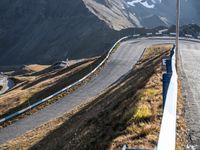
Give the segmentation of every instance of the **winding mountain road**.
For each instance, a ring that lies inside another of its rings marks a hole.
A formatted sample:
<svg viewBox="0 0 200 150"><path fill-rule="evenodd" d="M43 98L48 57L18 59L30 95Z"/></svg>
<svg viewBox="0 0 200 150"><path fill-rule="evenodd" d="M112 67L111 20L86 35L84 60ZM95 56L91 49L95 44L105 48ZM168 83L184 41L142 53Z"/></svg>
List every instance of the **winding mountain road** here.
<svg viewBox="0 0 200 150"><path fill-rule="evenodd" d="M28 116L5 128L0 129L0 144L17 137L22 135L27 132L53 119L63 115L65 113L71 111L75 107L84 102L88 99L97 95L107 88L110 85L116 81L130 70L133 66L138 60L142 54L144 49L149 46L153 44L170 43L174 43L174 40L170 38L162 38L158 39L150 38L142 38L138 39L125 41L121 43L118 49L109 59L105 67L96 78L92 79L89 83L81 87L73 93L45 108L35 113L30 116ZM187 75L183 77L183 82L190 85L190 86L185 88L189 88L191 92L188 94L188 106L193 105L200 109L199 105L200 105L198 101L200 97L199 91L200 91L199 81L195 82L198 79L200 70L200 44L196 42L192 42L186 41L181 40L180 44L181 54L183 61L183 69L182 71ZM194 130L199 132L199 130L197 122L200 120L200 114L198 111L196 116L198 120L192 124L196 124L196 129ZM193 111L194 107L188 107L191 116L195 115ZM193 65L194 73L192 73L190 65ZM191 93L193 96L189 99ZM187 83L186 83L184 79L187 79ZM192 57L193 54L196 57Z"/></svg>

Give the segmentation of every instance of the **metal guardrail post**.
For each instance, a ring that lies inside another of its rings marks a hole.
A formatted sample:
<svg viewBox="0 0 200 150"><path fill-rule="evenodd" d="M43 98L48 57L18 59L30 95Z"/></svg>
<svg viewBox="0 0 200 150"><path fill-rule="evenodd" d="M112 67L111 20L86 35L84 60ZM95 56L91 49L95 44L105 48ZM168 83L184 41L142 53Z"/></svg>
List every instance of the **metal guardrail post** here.
<svg viewBox="0 0 200 150"><path fill-rule="evenodd" d="M126 150L127 149L127 145L123 145L122 150Z"/></svg>
<svg viewBox="0 0 200 150"><path fill-rule="evenodd" d="M172 58L174 54L174 51L175 47L173 46L172 50L170 52L170 58Z"/></svg>
<svg viewBox="0 0 200 150"><path fill-rule="evenodd" d="M164 110L166 99L167 94L169 85L171 78L172 74L170 73L166 73L164 74L163 75L163 82L162 80L163 84L163 110Z"/></svg>
<svg viewBox="0 0 200 150"><path fill-rule="evenodd" d="M147 150L149 149L145 149L133 148L128 148L128 146L127 145L123 145L122 150Z"/></svg>
<svg viewBox="0 0 200 150"><path fill-rule="evenodd" d="M167 59L169 60L166 60L166 68L167 74L172 74L172 63L171 59Z"/></svg>

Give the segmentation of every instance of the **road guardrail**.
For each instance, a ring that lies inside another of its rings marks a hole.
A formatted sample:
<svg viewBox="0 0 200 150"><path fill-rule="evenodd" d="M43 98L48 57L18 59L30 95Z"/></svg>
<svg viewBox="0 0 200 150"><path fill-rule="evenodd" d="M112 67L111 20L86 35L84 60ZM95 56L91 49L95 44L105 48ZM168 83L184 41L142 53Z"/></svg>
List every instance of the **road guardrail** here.
<svg viewBox="0 0 200 150"><path fill-rule="evenodd" d="M178 78L176 68L176 50L175 45L171 51L169 60L166 65L167 65L167 72L162 76L164 77L163 80L163 105L164 107L162 120L161 127L157 149L158 150L175 150L176 142L176 111L177 103L178 83Z"/></svg>
<svg viewBox="0 0 200 150"><path fill-rule="evenodd" d="M175 150L176 138L176 115L177 95L178 85L177 80L176 61L176 56L175 52L176 50L174 47L171 52L171 57L170 62L172 63L168 66L171 66L172 72L171 77L168 77L168 87L164 90L166 91L165 93L166 95L163 100L164 109L163 114L161 127L158 144L156 149L159 150ZM108 52L108 53L104 60L94 69L88 74L79 80L72 84L53 94L44 99L41 100L23 109L5 117L1 119L0 118L0 123L2 123L15 117L45 102L55 96L59 94L80 83L90 76L96 71L104 64L111 54L116 45L125 40L132 37L135 38L139 38L142 36L139 34L135 34L137 35L127 36L122 38L118 40ZM192 38L187 38L187 39L183 37L179 39L199 42L200 40ZM174 37L177 33L171 33L167 36L171 37ZM127 146L123 146L123 150L128 150ZM154 36L152 32L152 37L155 37Z"/></svg>
<svg viewBox="0 0 200 150"><path fill-rule="evenodd" d="M8 120L13 119L13 118L22 114L28 111L45 102L61 93L75 86L76 85L77 85L86 79L99 69L107 60L110 56L113 50L116 46L118 44L124 40L129 38L132 36L126 36L118 40L108 52L104 60L95 68L89 73L85 76L79 80L75 82L72 84L71 84L55 93L41 100L40 100L33 104L25 108L20 110L5 117L0 119L0 124L3 123Z"/></svg>
<svg viewBox="0 0 200 150"><path fill-rule="evenodd" d="M177 80L176 61L176 55L175 50L176 52L175 46L171 49L169 58L166 61L166 72L167 73L163 74L163 115L162 120L161 127L158 144L156 148L153 150L175 150L176 140L176 112L177 100L178 84ZM125 144L122 149L123 150L137 150L133 148L134 149L128 148ZM139 150L141 149L136 149Z"/></svg>

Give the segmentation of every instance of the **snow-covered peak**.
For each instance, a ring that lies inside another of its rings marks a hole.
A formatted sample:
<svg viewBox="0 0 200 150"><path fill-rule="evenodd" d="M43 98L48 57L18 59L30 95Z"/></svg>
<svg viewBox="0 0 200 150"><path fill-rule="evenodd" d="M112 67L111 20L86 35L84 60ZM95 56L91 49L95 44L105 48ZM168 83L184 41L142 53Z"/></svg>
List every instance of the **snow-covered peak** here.
<svg viewBox="0 0 200 150"><path fill-rule="evenodd" d="M100 19L104 21L112 28L116 30L120 30L125 28L136 27L140 27L153 28L159 26L170 26L176 23L176 0L83 0L88 9ZM200 0L182 0L181 7L181 24L186 24L194 22L200 24L199 18L200 10L199 8L200 4Z"/></svg>

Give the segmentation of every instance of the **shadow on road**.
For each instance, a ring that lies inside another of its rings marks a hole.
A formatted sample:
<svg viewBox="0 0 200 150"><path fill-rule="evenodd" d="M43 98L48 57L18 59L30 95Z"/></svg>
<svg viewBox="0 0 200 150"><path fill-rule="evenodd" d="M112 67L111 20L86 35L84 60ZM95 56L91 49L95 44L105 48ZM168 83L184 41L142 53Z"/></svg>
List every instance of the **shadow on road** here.
<svg viewBox="0 0 200 150"><path fill-rule="evenodd" d="M127 123L130 118L124 116L125 113L133 108L136 102L135 96L136 96L139 89L143 88L149 79L153 74L157 66L161 61L162 56L166 53L162 52L164 53L152 57L148 60L140 61L120 83L117 83L108 88L107 90L94 100L84 107L77 113L75 114L63 124L61 126L50 133L43 139L32 147L31 149L67 149L74 149L95 150L93 149L103 150L107 149L111 146L112 140L121 135L126 128L127 127Z"/></svg>

